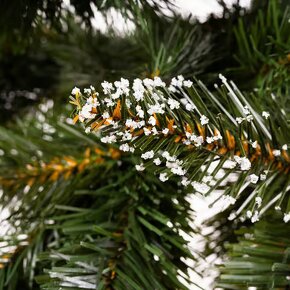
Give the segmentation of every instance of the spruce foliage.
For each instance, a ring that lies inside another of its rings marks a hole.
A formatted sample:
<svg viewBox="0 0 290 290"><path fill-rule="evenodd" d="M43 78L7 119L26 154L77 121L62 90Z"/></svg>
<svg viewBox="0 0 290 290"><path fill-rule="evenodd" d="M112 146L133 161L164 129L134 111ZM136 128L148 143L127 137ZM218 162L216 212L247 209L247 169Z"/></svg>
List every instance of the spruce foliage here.
<svg viewBox="0 0 290 290"><path fill-rule="evenodd" d="M2 1L0 23L0 122L0 290L73 289L151 290L188 289L289 289L290 153L289 107L290 79L290 7L288 1L254 1L247 10L237 3L230 8L224 1L218 1L224 11L222 16L211 15L204 23L180 16L175 10L174 1L72 1L69 7L62 1ZM92 24L96 11L106 18L114 10L133 25L134 30L121 34L110 27L105 31L96 30ZM209 208L224 204L222 211L198 225L194 222L200 213L193 211L191 196L211 200ZM210 286L203 286L202 277L207 275L199 266L215 256L217 277ZM202 237L203 248L197 242L190 244L191 237Z"/></svg>

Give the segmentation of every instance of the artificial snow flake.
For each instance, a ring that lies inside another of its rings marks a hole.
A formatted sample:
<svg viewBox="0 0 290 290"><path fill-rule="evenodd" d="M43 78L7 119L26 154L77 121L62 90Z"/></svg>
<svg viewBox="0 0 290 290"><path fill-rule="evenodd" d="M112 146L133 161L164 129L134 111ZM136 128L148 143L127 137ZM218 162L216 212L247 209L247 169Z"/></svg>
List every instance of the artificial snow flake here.
<svg viewBox="0 0 290 290"><path fill-rule="evenodd" d="M184 79L183 75L178 75L177 78L179 81L184 81Z"/></svg>
<svg viewBox="0 0 290 290"><path fill-rule="evenodd" d="M105 103L107 107L111 107L115 106L115 102L110 98L106 98L104 99L104 103Z"/></svg>
<svg viewBox="0 0 290 290"><path fill-rule="evenodd" d="M148 136L152 133L151 130L150 130L145 127L143 129L145 136Z"/></svg>
<svg viewBox="0 0 290 290"><path fill-rule="evenodd" d="M100 104L97 99L98 98L90 97L87 99L87 104L92 105L92 107L96 107L95 108L100 105Z"/></svg>
<svg viewBox="0 0 290 290"><path fill-rule="evenodd" d="M143 120L135 123L137 123L137 128L143 128L141 127L145 126L145 121Z"/></svg>
<svg viewBox="0 0 290 290"><path fill-rule="evenodd" d="M153 135L158 135L158 129L157 131L156 127L152 127L151 131Z"/></svg>
<svg viewBox="0 0 290 290"><path fill-rule="evenodd" d="M152 150L150 151L148 151L142 154L141 157L143 159L147 160L148 159L152 159L154 156L154 151Z"/></svg>
<svg viewBox="0 0 290 290"><path fill-rule="evenodd" d="M103 89L104 94L108 94L112 92L110 91L113 90L113 84L109 82L105 81L101 83L101 85Z"/></svg>
<svg viewBox="0 0 290 290"><path fill-rule="evenodd" d="M116 100L116 99L120 98L122 94L122 90L118 89L117 89L115 93L112 94L112 99Z"/></svg>
<svg viewBox="0 0 290 290"><path fill-rule="evenodd" d="M155 87L165 87L166 86L165 82L162 81L160 77L155 76L153 82Z"/></svg>
<svg viewBox="0 0 290 290"><path fill-rule="evenodd" d="M160 101L161 98L160 97L157 93L153 92L155 93L152 93L152 97L156 102ZM164 105L165 107L165 104L161 104Z"/></svg>
<svg viewBox="0 0 290 290"><path fill-rule="evenodd" d="M169 105L171 110L178 109L179 109L180 105L180 103L178 101L171 98L168 99L168 103Z"/></svg>
<svg viewBox="0 0 290 290"><path fill-rule="evenodd" d="M127 119L125 124L126 126L126 127L130 128L137 129L139 126L138 122L135 121L131 119Z"/></svg>
<svg viewBox="0 0 290 290"><path fill-rule="evenodd" d="M183 83L183 86L189 88L192 86L193 82L189 80L185 80Z"/></svg>
<svg viewBox="0 0 290 290"><path fill-rule="evenodd" d="M129 131L127 131L123 134L122 141L128 141L132 140L133 136L132 135Z"/></svg>
<svg viewBox="0 0 290 290"><path fill-rule="evenodd" d="M240 124L245 120L245 119L241 117L237 117L236 120L237 123Z"/></svg>
<svg viewBox="0 0 290 290"><path fill-rule="evenodd" d="M223 195L223 199L226 204L231 205L235 204L236 203L236 199L229 195L225 195L224 197Z"/></svg>
<svg viewBox="0 0 290 290"><path fill-rule="evenodd" d="M176 159L178 158L173 157L169 157L168 159L167 157L166 166L166 167L171 168L176 168L180 167L181 164L182 166L183 162L183 161Z"/></svg>
<svg viewBox="0 0 290 290"><path fill-rule="evenodd" d="M252 213L249 209L246 213L246 215L249 219L250 218L252 217Z"/></svg>
<svg viewBox="0 0 290 290"><path fill-rule="evenodd" d="M214 142L214 138L212 137L206 137L206 141L209 145L210 144Z"/></svg>
<svg viewBox="0 0 290 290"><path fill-rule="evenodd" d="M84 88L84 93L90 95L91 93L91 89L89 88Z"/></svg>
<svg viewBox="0 0 290 290"><path fill-rule="evenodd" d="M221 74L219 74L219 78L220 78L222 82L226 82L227 81L226 77Z"/></svg>
<svg viewBox="0 0 290 290"><path fill-rule="evenodd" d="M142 80L138 78L134 79L132 88L133 88L134 91L143 91L144 93L145 89L146 88L144 88Z"/></svg>
<svg viewBox="0 0 290 290"><path fill-rule="evenodd" d="M183 84L184 78L182 75L180 75L176 78L177 77L172 78L171 82L171 86L177 87L181 88Z"/></svg>
<svg viewBox="0 0 290 290"><path fill-rule="evenodd" d="M288 145L286 144L285 144L281 147L283 148L281 149L286 151L288 149Z"/></svg>
<svg viewBox="0 0 290 290"><path fill-rule="evenodd" d="M121 145L120 145L119 149L124 152L129 152L130 150L130 146L126 143Z"/></svg>
<svg viewBox="0 0 290 290"><path fill-rule="evenodd" d="M160 259L158 255L153 255L153 257L155 261L159 261Z"/></svg>
<svg viewBox="0 0 290 290"><path fill-rule="evenodd" d="M246 120L249 122L253 121L254 117L253 119L253 115L249 114L251 115L247 115L246 118Z"/></svg>
<svg viewBox="0 0 290 290"><path fill-rule="evenodd" d="M236 155L235 154L234 159L238 164L239 164L242 171L245 171L250 169L251 167L251 163L248 158L244 157L240 157Z"/></svg>
<svg viewBox="0 0 290 290"><path fill-rule="evenodd" d="M168 180L168 178L167 173L160 173L159 178L162 182L164 182Z"/></svg>
<svg viewBox="0 0 290 290"><path fill-rule="evenodd" d="M142 162L141 164L137 165L139 164L135 165L136 170L139 171L144 171L145 169L144 165L143 164Z"/></svg>
<svg viewBox="0 0 290 290"><path fill-rule="evenodd" d="M192 140L194 143L194 145L198 147L202 145L204 141L203 136L197 136L194 134L192 134L188 132L186 132L186 137L189 139L183 143L187 145L191 144Z"/></svg>
<svg viewBox="0 0 290 290"><path fill-rule="evenodd" d="M258 143L256 142L258 141L254 141L252 144L252 145L253 148L257 148Z"/></svg>
<svg viewBox="0 0 290 290"><path fill-rule="evenodd" d="M166 104L155 104L153 105L149 105L149 109L147 111L149 115L153 115L154 113L163 114L165 113L164 109L163 109L165 105Z"/></svg>
<svg viewBox="0 0 290 290"><path fill-rule="evenodd" d="M186 174L186 170L182 169L182 167L178 166L177 167L171 168L171 172L174 174L181 176L185 175Z"/></svg>
<svg viewBox="0 0 290 290"><path fill-rule="evenodd" d="M165 136L166 135L169 133L169 129L167 128L166 128L162 130L162 132Z"/></svg>
<svg viewBox="0 0 290 290"><path fill-rule="evenodd" d="M118 95L121 95L123 92L127 97L128 95L130 90L129 89L129 81L127 79L121 78L120 81L115 81L114 84L117 89L118 93Z"/></svg>
<svg viewBox="0 0 290 290"><path fill-rule="evenodd" d="M154 164L158 166L159 164L160 166L161 162L160 158L155 158L153 161Z"/></svg>
<svg viewBox="0 0 290 290"><path fill-rule="evenodd" d="M149 89L152 89L154 85L154 81L152 79L146 78L143 80L143 84Z"/></svg>
<svg viewBox="0 0 290 290"><path fill-rule="evenodd" d="M148 123L152 125L153 126L157 125L156 124L156 119L152 116L151 116L148 121Z"/></svg>
<svg viewBox="0 0 290 290"><path fill-rule="evenodd" d="M168 151L164 151L162 154L162 158L163 157L168 160L168 159L170 156L169 152Z"/></svg>
<svg viewBox="0 0 290 290"><path fill-rule="evenodd" d="M106 110L104 113L103 111L102 117L103 119L107 119L111 117L110 116L108 112Z"/></svg>
<svg viewBox="0 0 290 290"><path fill-rule="evenodd" d="M258 208L261 206L262 202L262 198L258 196L258 197L255 198L255 203L257 204Z"/></svg>
<svg viewBox="0 0 290 290"><path fill-rule="evenodd" d="M194 182L191 183L193 187L196 191L200 193L205 194L210 190L210 188L207 184L194 181Z"/></svg>
<svg viewBox="0 0 290 290"><path fill-rule="evenodd" d="M171 84L168 88L169 91L174 93L175 92L177 91L175 87L172 85Z"/></svg>
<svg viewBox="0 0 290 290"><path fill-rule="evenodd" d="M281 155L281 151L279 150L273 150L273 155L277 157Z"/></svg>
<svg viewBox="0 0 290 290"><path fill-rule="evenodd" d="M71 94L77 96L80 94L80 89L78 87L74 87L72 90Z"/></svg>
<svg viewBox="0 0 290 290"><path fill-rule="evenodd" d="M239 165L241 162L241 157L240 157L236 155L235 154L234 159Z"/></svg>
<svg viewBox="0 0 290 290"><path fill-rule="evenodd" d="M136 101L142 101L144 98L144 92L142 91L135 91L133 94L134 98L135 96Z"/></svg>
<svg viewBox="0 0 290 290"><path fill-rule="evenodd" d="M283 219L285 223L288 223L290 220L290 212L288 213L284 213L284 215Z"/></svg>
<svg viewBox="0 0 290 290"><path fill-rule="evenodd" d="M118 126L118 122L112 121L111 120L111 125L113 125L113 129L117 129L119 125Z"/></svg>
<svg viewBox="0 0 290 290"><path fill-rule="evenodd" d="M215 136L213 136L213 137L215 141L222 140L223 138L220 133L219 130Z"/></svg>
<svg viewBox="0 0 290 290"><path fill-rule="evenodd" d="M186 103L185 107L187 111L192 111L196 108L193 104L189 103Z"/></svg>
<svg viewBox="0 0 290 290"><path fill-rule="evenodd" d="M194 145L198 147L202 145L204 141L203 136L199 136L195 138L194 143L195 141Z"/></svg>
<svg viewBox="0 0 290 290"><path fill-rule="evenodd" d="M245 115L249 115L250 113L248 106L244 106L243 108L243 112Z"/></svg>
<svg viewBox="0 0 290 290"><path fill-rule="evenodd" d="M142 80L137 78L137 79L134 80L132 88L134 92L133 95L135 97L136 101L140 101L144 99L145 86L144 88Z"/></svg>
<svg viewBox="0 0 290 290"><path fill-rule="evenodd" d="M251 163L248 158L244 157L242 157L241 160L240 166L242 171L245 171L250 169L251 167Z"/></svg>
<svg viewBox="0 0 290 290"><path fill-rule="evenodd" d="M137 105L136 107L137 115L138 116L142 119L144 118L144 112L141 107L142 106Z"/></svg>
<svg viewBox="0 0 290 290"><path fill-rule="evenodd" d="M236 218L236 214L235 213L231 213L228 218L229 221L230 219L230 221L235 219Z"/></svg>
<svg viewBox="0 0 290 290"><path fill-rule="evenodd" d="M186 137L189 139L191 139L192 135L190 132L186 131Z"/></svg>
<svg viewBox="0 0 290 290"><path fill-rule="evenodd" d="M270 115L269 112L264 111L263 110L262 115L265 119L268 119Z"/></svg>
<svg viewBox="0 0 290 290"><path fill-rule="evenodd" d="M258 182L259 178L257 175L253 174L251 174L250 177L250 182L254 184L256 184Z"/></svg>
<svg viewBox="0 0 290 290"><path fill-rule="evenodd" d="M187 177L184 177L183 175L181 182L182 185L186 187L190 184L190 182Z"/></svg>
<svg viewBox="0 0 290 290"><path fill-rule="evenodd" d="M239 220L242 222L245 222L245 217L244 216L240 216Z"/></svg>
<svg viewBox="0 0 290 290"><path fill-rule="evenodd" d="M115 143L117 141L116 136L112 135L110 136L106 136L101 138L101 142L104 143L109 143L107 144Z"/></svg>
<svg viewBox="0 0 290 290"><path fill-rule="evenodd" d="M231 160L227 160L225 165L230 169L232 169L236 167L237 163L236 162Z"/></svg>
<svg viewBox="0 0 290 290"><path fill-rule="evenodd" d="M127 119L125 122L125 126L128 128L136 129L140 127L142 125L138 124L140 123L131 119Z"/></svg>
<svg viewBox="0 0 290 290"><path fill-rule="evenodd" d="M94 118L94 114L92 114L92 105L88 104L85 104L82 108L79 115L81 118L82 119L90 119Z"/></svg>
<svg viewBox="0 0 290 290"><path fill-rule="evenodd" d="M169 152L168 151L164 151L162 154L162 157L166 159L167 161L171 162L175 162L177 160L176 156L170 156Z"/></svg>
<svg viewBox="0 0 290 290"><path fill-rule="evenodd" d="M259 212L257 211L255 211L251 219L251 222L254 223L258 221L259 221Z"/></svg>
<svg viewBox="0 0 290 290"><path fill-rule="evenodd" d="M208 124L209 120L205 115L202 115L200 118L201 125L205 125Z"/></svg>
<svg viewBox="0 0 290 290"><path fill-rule="evenodd" d="M208 176L204 176L202 180L202 181L206 183L212 181L213 180L213 176L209 175Z"/></svg>

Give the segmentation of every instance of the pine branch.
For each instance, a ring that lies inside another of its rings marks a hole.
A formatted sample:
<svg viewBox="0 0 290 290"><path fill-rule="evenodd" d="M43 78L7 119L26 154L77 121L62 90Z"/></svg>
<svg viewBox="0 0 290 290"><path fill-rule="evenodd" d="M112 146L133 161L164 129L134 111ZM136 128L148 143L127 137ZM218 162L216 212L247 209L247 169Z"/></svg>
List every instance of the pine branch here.
<svg viewBox="0 0 290 290"><path fill-rule="evenodd" d="M186 259L196 259L197 255L190 253L185 240L179 232L185 232L189 234L193 231L189 224L192 218L189 204L185 195L179 193L174 183L170 186L165 186L151 175L140 176L134 169L131 157L122 152L122 163L119 162L120 152L113 146L103 146L73 127L57 121L50 112L40 116L40 112L27 117L14 131L1 128L0 146L1 150L1 181L10 182L3 187L5 199L1 200L1 205L10 212L2 223L8 225L8 231L2 236L14 250L7 256L7 247L3 244L1 257L6 259L0 274L2 283L0 289L17 290L25 279L22 286L28 289L38 289L34 282L35 274L43 289L89 289L86 287L105 289L189 289L183 281L189 281ZM31 162L32 151L38 158ZM47 275L41 276L44 267ZM29 127L29 139L25 134ZM40 255L43 259L35 259ZM28 183L33 177L33 182Z"/></svg>
<svg viewBox="0 0 290 290"><path fill-rule="evenodd" d="M290 272L289 263L289 225L281 222L281 217L275 213L271 212L265 220L259 222L252 228L243 227L236 232L239 239L238 243L227 245L229 250L230 256L229 260L225 262L221 269L222 273L218 285L224 289L248 289L248 287L257 287L257 289L282 289L286 289L290 284L288 277Z"/></svg>
<svg viewBox="0 0 290 290"><path fill-rule="evenodd" d="M32 119L30 115L20 122L13 130L1 127L0 148L0 169L1 217L0 225L1 229L0 264L3 269L0 273L1 278L0 289L18 289L20 284L23 289L34 289L34 276L40 272L41 268L36 262L37 256L47 245L47 241L55 235L45 229L51 215L58 212L57 203L63 203L68 205L76 203L76 198L71 196L71 190L77 186L87 188L97 173L102 179L112 165L117 162L119 151L109 147L107 152L105 147L96 145L93 141L74 128L65 124L57 125L51 112L44 114L38 110ZM29 128L29 137L26 136L26 128ZM40 105L46 111L46 104ZM56 135L54 128L59 128ZM85 154L81 153L86 148Z"/></svg>
<svg viewBox="0 0 290 290"><path fill-rule="evenodd" d="M137 17L135 20L137 28L131 36L134 46L137 46L142 51L146 68L146 76L152 78L155 76L160 76L165 79L169 79L175 75L182 74L186 76L199 75L205 72L207 68L217 60L218 56L213 50L212 42L213 38L212 34L201 31L201 25L196 21L190 24L189 19L184 19L180 16L176 16L171 18L158 18L143 14L142 10L138 10ZM142 71L135 75L144 75Z"/></svg>
<svg viewBox="0 0 290 290"><path fill-rule="evenodd" d="M19 172L12 170L12 173L5 176L0 176L0 184L5 188L18 187L23 185L23 183L31 187L37 179L44 183L50 181L54 182L61 178L68 179L71 175L75 174L79 174L93 165L102 164L106 161L105 158L119 159L120 155L119 151L113 148L109 148L107 152L106 152L99 148L94 148L91 153L91 148L87 148L84 153L82 159L77 159L72 156L65 156L53 158L50 162L46 163L44 162L29 164L24 165L25 169L22 168Z"/></svg>
<svg viewBox="0 0 290 290"><path fill-rule="evenodd" d="M117 143L121 151L136 152L145 162L135 166L140 171L149 168L159 174L160 181L165 181L169 178L179 176L183 178L176 178L188 189L207 195L216 189L228 189L227 199L233 202L241 196L244 200L243 204L231 218L241 214L245 217L246 212L253 222L270 207L274 204L279 208L283 207L286 215L289 210L286 197L289 190L288 182L289 170L289 156L287 152L287 142L289 135L287 121L282 115L278 120L268 119L270 113L262 111L263 119L257 111L261 109L242 94L233 83L229 84L225 78L221 77L223 84L218 90L217 97L209 91L199 80L193 87L190 81L185 81L181 76L173 79L169 88L158 78L141 80L135 79L131 92L128 81L123 79L113 84L106 82L102 83L104 94L100 95L93 89L86 89L83 96L76 87L72 92L71 101L76 107L77 113L75 119L85 123L88 131L102 133L101 142L106 143ZM229 177L235 172L235 186L230 190L223 183L233 184ZM222 171L222 178L216 176ZM213 161L218 165L213 168ZM280 130L274 130L275 126Z"/></svg>
<svg viewBox="0 0 290 290"><path fill-rule="evenodd" d="M38 277L37 281L42 284L42 289L56 289L60 287L72 289L107 289L188 289L177 278L182 272L186 273L187 265L177 257L181 256L194 258L185 247L185 241L179 236L178 231L182 229L188 231L188 223L183 216L190 206L178 192L172 186L164 188L152 175L140 176L130 169L126 175L122 176L115 171L114 183L104 181L104 186L100 188L82 191L77 193L93 198L94 204L90 209L82 208L71 208L71 213L64 214L54 217L56 224L50 227L63 233L60 245L41 255L41 259L47 260L52 263L52 267L46 270L47 275ZM172 199L177 199L178 203L172 203Z"/></svg>
<svg viewBox="0 0 290 290"><path fill-rule="evenodd" d="M274 0L270 0L264 8L260 9L252 15L247 16L239 19L239 22L234 29L235 36L237 44L237 50L235 57L240 65L239 71L245 74L248 78L250 83L255 80L253 85L257 87L261 94L264 94L266 88L270 88L272 93L278 94L280 105L283 105L284 109L288 110L289 105L283 96L289 94L289 52L290 42L288 34L290 27L289 21L290 13L290 8L289 4L283 5Z"/></svg>

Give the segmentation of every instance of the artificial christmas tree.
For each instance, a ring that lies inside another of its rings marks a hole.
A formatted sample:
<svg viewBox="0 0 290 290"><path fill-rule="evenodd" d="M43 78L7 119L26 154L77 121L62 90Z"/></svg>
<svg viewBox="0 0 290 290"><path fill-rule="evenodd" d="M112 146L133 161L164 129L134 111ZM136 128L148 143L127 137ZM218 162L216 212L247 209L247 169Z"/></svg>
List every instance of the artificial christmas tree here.
<svg viewBox="0 0 290 290"><path fill-rule="evenodd" d="M0 61L1 65L0 190L1 196L0 289L143 289L282 289L289 287L289 232L290 228L289 177L289 68L290 42L289 3L285 1L254 1L248 10L237 3L231 7L218 0L225 12L220 17L212 15L204 23L179 16L172 1L72 1L69 6L61 1L2 2L7 8L1 18ZM115 8L134 28L121 34L109 28L104 33L91 26L96 10L105 16ZM195 222L200 212L193 210L192 196L211 201L208 209L222 203L222 210L199 225ZM200 265L208 263L209 257L218 274L208 286L199 277L206 277L209 272Z"/></svg>

